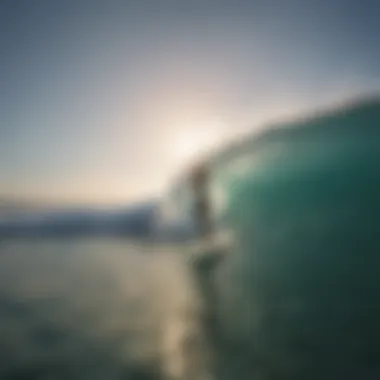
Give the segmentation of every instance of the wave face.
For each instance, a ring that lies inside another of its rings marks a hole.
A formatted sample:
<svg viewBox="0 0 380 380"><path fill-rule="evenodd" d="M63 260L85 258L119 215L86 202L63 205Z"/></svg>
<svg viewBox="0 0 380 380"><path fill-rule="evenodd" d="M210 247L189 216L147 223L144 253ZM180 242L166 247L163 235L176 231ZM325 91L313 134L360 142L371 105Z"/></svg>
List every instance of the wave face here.
<svg viewBox="0 0 380 380"><path fill-rule="evenodd" d="M218 378L313 379L337 379L372 378L380 374L379 324L380 312L380 101L365 103L271 130L239 146L215 159L213 190L218 196L216 222L220 229L227 229L231 231L236 243L221 266L217 270L214 284L217 294L220 331L226 342L217 349L221 358Z"/></svg>

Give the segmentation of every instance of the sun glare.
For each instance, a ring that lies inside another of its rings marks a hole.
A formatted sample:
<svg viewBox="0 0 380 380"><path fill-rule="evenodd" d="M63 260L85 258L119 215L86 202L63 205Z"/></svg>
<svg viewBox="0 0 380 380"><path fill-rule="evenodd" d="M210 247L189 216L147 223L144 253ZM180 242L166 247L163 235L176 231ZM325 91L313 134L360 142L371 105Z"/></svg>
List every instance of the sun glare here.
<svg viewBox="0 0 380 380"><path fill-rule="evenodd" d="M202 139L198 136L188 133L190 134L185 134L179 137L175 144L174 149L176 157L187 161L188 160L196 158L201 152Z"/></svg>
<svg viewBox="0 0 380 380"><path fill-rule="evenodd" d="M220 136L223 135L221 128L215 128L215 125L209 124L192 130L189 128L177 135L173 142L173 150L175 158L181 160L182 163L188 163L205 154L217 146L220 141Z"/></svg>

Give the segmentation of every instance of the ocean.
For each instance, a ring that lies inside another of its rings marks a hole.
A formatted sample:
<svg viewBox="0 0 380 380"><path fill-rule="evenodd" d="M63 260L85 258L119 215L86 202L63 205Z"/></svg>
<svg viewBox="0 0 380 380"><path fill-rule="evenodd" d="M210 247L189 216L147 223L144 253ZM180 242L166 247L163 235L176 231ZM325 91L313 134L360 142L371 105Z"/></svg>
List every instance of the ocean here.
<svg viewBox="0 0 380 380"><path fill-rule="evenodd" d="M181 347L185 335L196 330L197 301L183 262L178 252L166 248L159 250L147 245L141 245L118 238L103 238L79 239L39 239L9 240L0 242L0 379L7 379L129 379L133 380L160 379L163 370L174 377L180 375L185 365Z"/></svg>

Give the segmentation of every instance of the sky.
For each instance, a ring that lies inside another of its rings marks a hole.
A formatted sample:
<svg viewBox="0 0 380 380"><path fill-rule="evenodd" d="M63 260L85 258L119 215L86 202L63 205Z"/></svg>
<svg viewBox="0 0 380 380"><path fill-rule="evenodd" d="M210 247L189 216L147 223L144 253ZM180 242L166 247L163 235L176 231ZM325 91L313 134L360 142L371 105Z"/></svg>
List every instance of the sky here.
<svg viewBox="0 0 380 380"><path fill-rule="evenodd" d="M129 203L159 194L165 187L172 176L192 158L204 150L232 139L241 133L259 128L274 119L307 111L331 102L380 90L380 48L378 44L380 4L377 0L232 0L228 1L188 0L0 0L0 198L33 199L61 202L112 203Z"/></svg>

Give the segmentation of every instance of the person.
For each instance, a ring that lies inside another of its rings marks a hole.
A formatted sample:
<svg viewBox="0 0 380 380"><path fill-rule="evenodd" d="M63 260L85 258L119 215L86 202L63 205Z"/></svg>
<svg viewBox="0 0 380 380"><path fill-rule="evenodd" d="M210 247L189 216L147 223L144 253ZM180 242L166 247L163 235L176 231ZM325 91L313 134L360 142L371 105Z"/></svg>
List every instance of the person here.
<svg viewBox="0 0 380 380"><path fill-rule="evenodd" d="M191 189L193 194L194 204L194 219L197 226L198 233L201 238L205 238L211 234L212 230L210 202L208 191L209 171L206 163L201 163L194 167L191 172L189 179Z"/></svg>

